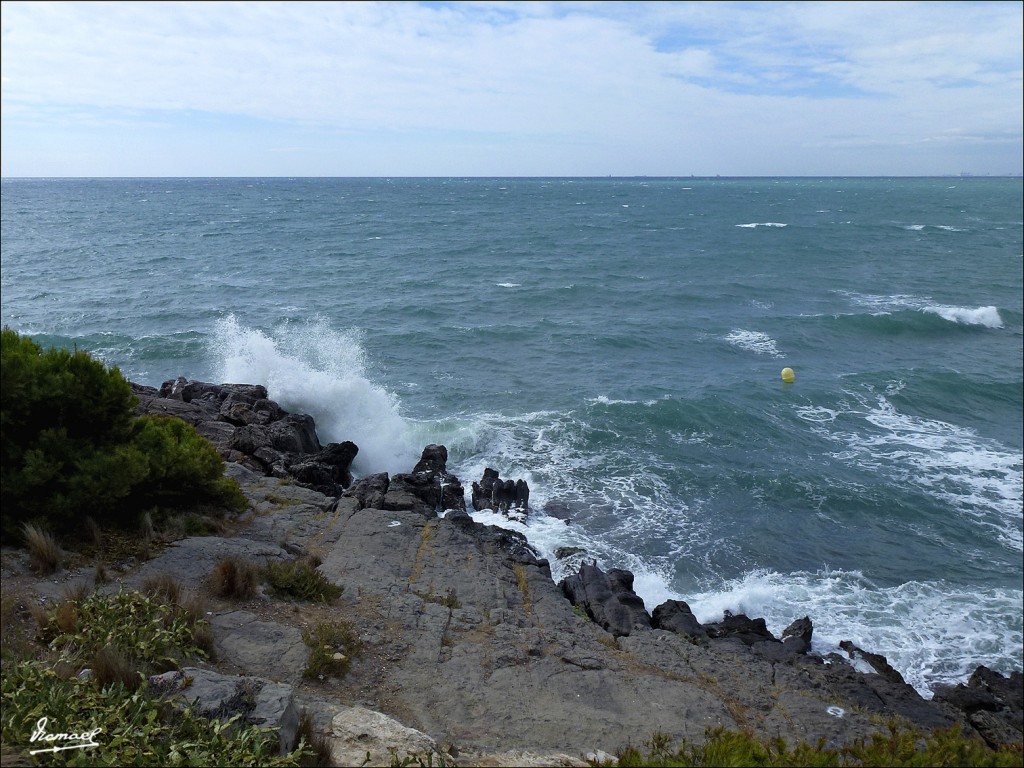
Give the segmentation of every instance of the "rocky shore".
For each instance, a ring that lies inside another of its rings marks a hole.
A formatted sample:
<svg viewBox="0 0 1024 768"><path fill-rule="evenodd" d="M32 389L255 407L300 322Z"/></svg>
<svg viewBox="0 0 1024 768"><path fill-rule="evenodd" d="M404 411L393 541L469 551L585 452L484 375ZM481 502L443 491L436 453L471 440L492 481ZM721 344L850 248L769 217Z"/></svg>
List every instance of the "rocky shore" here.
<svg viewBox="0 0 1024 768"><path fill-rule="evenodd" d="M428 446L409 473L352 478L349 467L359 448L351 443L321 445L310 416L287 413L256 385L214 385L177 378L158 389L134 385L139 413L166 414L186 420L215 444L251 504L224 535L184 538L121 578L131 586L165 572L196 591L207 590L214 564L227 554L260 562L316 554L323 576L344 589L332 605L293 604L260 594L246 602L210 601L217 662L153 682L172 690L190 676L189 698L218 713L243 681L256 681L266 700L253 720L281 727L283 749L292 737L300 708L308 710L339 765L390 764L392 754L436 753L451 765L574 765L646 740L655 732L698 741L711 726L746 730L756 735L840 746L879 731L892 716L927 731L959 724L994 746L1023 741L1021 672L1006 677L980 666L966 685L944 688L926 701L879 655L844 642L841 654L811 655L813 617L800 616L777 638L756 617L726 615L714 623L700 624L684 602L671 600L650 610L632 588L633 574L621 569L603 570L576 552L577 572L555 584L549 566L519 533L474 522L467 511L464 481L448 472L444 446ZM303 679L308 650L302 631L329 619L350 624L362 645L344 678ZM529 488L486 474L472 481L471 503L526 514ZM36 590L55 597L62 584L40 582Z"/></svg>

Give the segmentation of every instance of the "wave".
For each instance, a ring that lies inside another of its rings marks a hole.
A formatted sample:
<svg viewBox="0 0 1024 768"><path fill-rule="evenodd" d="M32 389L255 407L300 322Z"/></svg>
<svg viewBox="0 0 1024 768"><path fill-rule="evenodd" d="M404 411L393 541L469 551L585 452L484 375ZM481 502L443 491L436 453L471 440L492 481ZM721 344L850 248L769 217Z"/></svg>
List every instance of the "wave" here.
<svg viewBox="0 0 1024 768"><path fill-rule="evenodd" d="M1022 644L1021 591L1012 589L975 589L953 586L944 582L908 582L893 586L875 585L860 572L825 570L784 574L768 570L755 570L709 591L683 596L700 622L720 620L724 610L765 618L768 628L778 636L789 623L805 614L814 622L812 652L823 655L838 650L840 641L849 640L868 651L881 653L919 693L930 699L934 685L963 682L980 663L1006 674L1022 667Z"/></svg>
<svg viewBox="0 0 1024 768"><path fill-rule="evenodd" d="M862 314L842 314L833 316L831 320L841 326L848 326L883 335L894 335L904 333L947 333L952 330L975 331L986 329L1002 329L1004 325L998 309L994 306L974 308L935 306L927 306L917 309L908 309Z"/></svg>
<svg viewBox="0 0 1024 768"><path fill-rule="evenodd" d="M922 308L922 311L935 314L951 322L968 325L979 325L991 328L1000 328L1004 325L998 309L994 306L989 306L974 308L947 306L927 306Z"/></svg>
<svg viewBox="0 0 1024 768"><path fill-rule="evenodd" d="M408 422L400 415L398 398L371 381L368 375L364 351L355 332L336 331L322 318L299 324L284 323L270 334L244 326L231 314L216 323L212 350L219 361L221 381L256 383L266 385L269 395L287 410L312 415L322 443L350 440L360 448L352 467L356 475L378 472L407 472L417 461L420 449L413 443Z"/></svg>
<svg viewBox="0 0 1024 768"><path fill-rule="evenodd" d="M913 318L912 312L918 312L937 316L948 322L961 325L983 326L989 328L1004 328L1004 321L997 307L991 305L976 307L936 304L932 299L900 294L888 296L853 294L840 291L855 305L870 308L875 316L895 315L899 318Z"/></svg>

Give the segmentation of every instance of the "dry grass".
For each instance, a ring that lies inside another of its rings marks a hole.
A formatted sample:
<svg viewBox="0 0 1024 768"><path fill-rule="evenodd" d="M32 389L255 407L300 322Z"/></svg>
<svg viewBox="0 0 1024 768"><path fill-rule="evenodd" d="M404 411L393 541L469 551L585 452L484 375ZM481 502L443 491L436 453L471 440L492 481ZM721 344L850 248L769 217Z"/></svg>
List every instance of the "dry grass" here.
<svg viewBox="0 0 1024 768"><path fill-rule="evenodd" d="M166 573L162 573L148 577L142 584L140 591L144 594L170 604L181 604L184 590L180 582L172 576Z"/></svg>
<svg viewBox="0 0 1024 768"><path fill-rule="evenodd" d="M134 661L127 657L121 649L111 646L105 646L97 651L92 661L92 680L101 689L117 684L123 685L127 690L135 690L141 685L143 678L139 673L138 666Z"/></svg>
<svg viewBox="0 0 1024 768"><path fill-rule="evenodd" d="M98 549L102 549L103 543L103 537L101 529L95 519L90 516L86 516L84 521L87 532L93 545Z"/></svg>
<svg viewBox="0 0 1024 768"><path fill-rule="evenodd" d="M217 596L232 599L248 599L254 596L258 582L258 568L250 562L234 556L227 556L218 561L213 571L212 577L213 591Z"/></svg>
<svg viewBox="0 0 1024 768"><path fill-rule="evenodd" d="M24 540L29 552L30 560L30 568L42 574L52 574L61 568L63 560L63 554L52 535L35 525L27 522L23 527Z"/></svg>
<svg viewBox="0 0 1024 768"><path fill-rule="evenodd" d="M310 768L317 768L334 765L330 742L321 732L317 731L312 717L304 707L300 713L297 737L310 747L313 754L302 759L300 765Z"/></svg>

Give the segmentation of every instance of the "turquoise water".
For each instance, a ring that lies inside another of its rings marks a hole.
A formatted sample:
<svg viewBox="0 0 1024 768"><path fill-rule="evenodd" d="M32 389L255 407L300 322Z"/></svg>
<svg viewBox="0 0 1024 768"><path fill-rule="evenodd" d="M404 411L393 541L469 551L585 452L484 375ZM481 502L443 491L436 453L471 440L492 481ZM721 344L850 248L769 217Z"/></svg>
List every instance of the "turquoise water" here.
<svg viewBox="0 0 1024 768"><path fill-rule="evenodd" d="M442 442L466 487L488 466L530 482L533 513L524 525L482 512L477 519L522 530L547 557L559 546L583 546L602 566L632 569L649 611L669 596L687 600L705 622L727 609L764 617L775 632L806 613L816 622L815 651L828 652L843 638L885 655L925 695L933 683L964 679L980 662L1005 672L1022 667L1022 250L1021 179L608 179L221 179L3 180L2 188L2 322L44 343L89 350L139 383L155 385L174 377L264 384L285 407L314 414L322 442L350 439L360 445L357 472L408 471L427 442ZM547 502L571 510L570 525L543 513ZM793 385L779 379L785 365L797 371Z"/></svg>

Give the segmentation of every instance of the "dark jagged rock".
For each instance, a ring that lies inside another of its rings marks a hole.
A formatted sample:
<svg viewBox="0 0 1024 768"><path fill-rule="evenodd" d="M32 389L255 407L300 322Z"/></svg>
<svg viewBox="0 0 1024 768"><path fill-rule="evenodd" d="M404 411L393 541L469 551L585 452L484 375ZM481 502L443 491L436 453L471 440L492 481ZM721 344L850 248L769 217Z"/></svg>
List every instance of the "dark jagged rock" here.
<svg viewBox="0 0 1024 768"><path fill-rule="evenodd" d="M569 505L565 503L557 501L549 501L544 504L543 510L548 516L563 520L566 524L570 524L573 513Z"/></svg>
<svg viewBox="0 0 1024 768"><path fill-rule="evenodd" d="M359 449L349 441L321 446L312 416L289 413L268 397L267 389L261 385L237 384L213 384L179 378L165 382L159 389L131 384L138 399L136 413L174 416L192 424L200 434L210 440L223 458L268 476L291 477L302 484L326 494L335 496L351 483L350 465Z"/></svg>
<svg viewBox="0 0 1024 768"><path fill-rule="evenodd" d="M674 632L698 640L707 639L708 633L696 618L686 601L669 600L654 609L651 622L652 627Z"/></svg>
<svg viewBox="0 0 1024 768"><path fill-rule="evenodd" d="M360 508L367 508L382 509L385 497L389 489L390 479L388 473L378 473L357 480L344 491L343 496L352 497L358 500Z"/></svg>
<svg viewBox="0 0 1024 768"><path fill-rule="evenodd" d="M480 482L473 482L471 500L473 508L478 511L488 509L508 515L513 513L522 516L528 514L530 493L528 485L524 479L513 480L509 479L501 480L498 471L488 467L484 471Z"/></svg>
<svg viewBox="0 0 1024 768"><path fill-rule="evenodd" d="M638 630L647 630L651 628L651 620L640 597L633 590L633 573L620 569L611 569L606 573L594 564L589 565L585 563L580 566L579 573L563 579L559 585L563 593L574 606L579 606L600 626L617 637L627 636Z"/></svg>
<svg viewBox="0 0 1024 768"><path fill-rule="evenodd" d="M474 510L478 511L491 508L491 500L494 483L498 480L499 474L496 470L489 468L485 468L480 482L473 482L471 487L472 491L471 502Z"/></svg>
<svg viewBox="0 0 1024 768"><path fill-rule="evenodd" d="M784 646L795 653L800 654L805 654L810 650L813 632L813 625L809 617L805 616L792 622L783 632L781 640Z"/></svg>
<svg viewBox="0 0 1024 768"><path fill-rule="evenodd" d="M708 623L703 625L710 639L733 638L739 639L744 645L751 646L761 641L779 642L767 628L765 620L761 618L752 619L743 614L732 614L727 612L721 622Z"/></svg>
<svg viewBox="0 0 1024 768"><path fill-rule="evenodd" d="M428 445L423 451L419 460L411 473L397 474L391 477L388 489L384 496L383 508L394 511L413 510L428 516L450 509L465 511L464 489L458 477L446 471L447 449L442 445Z"/></svg>
<svg viewBox="0 0 1024 768"><path fill-rule="evenodd" d="M309 458L287 465L288 472L300 482L326 495L337 496L352 483L350 468L351 464L358 452L358 447L348 440L342 443L331 443Z"/></svg>
<svg viewBox="0 0 1024 768"><path fill-rule="evenodd" d="M933 701L946 704L964 713L968 721L992 748L1024 742L1024 677L1018 670L1006 677L981 664L975 671L966 684L936 686Z"/></svg>
<svg viewBox="0 0 1024 768"><path fill-rule="evenodd" d="M576 555L581 555L586 553L586 549L579 547L557 547L554 552L556 559L561 560L567 559Z"/></svg>
<svg viewBox="0 0 1024 768"><path fill-rule="evenodd" d="M889 664L885 656L863 650L850 641L844 640L839 643L840 648L847 652L852 661L862 660L870 666L879 675L893 682L900 684L906 684L902 675Z"/></svg>

